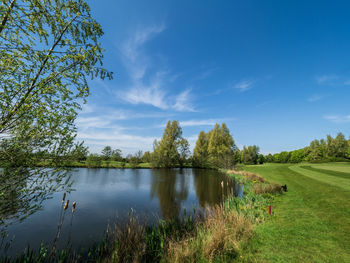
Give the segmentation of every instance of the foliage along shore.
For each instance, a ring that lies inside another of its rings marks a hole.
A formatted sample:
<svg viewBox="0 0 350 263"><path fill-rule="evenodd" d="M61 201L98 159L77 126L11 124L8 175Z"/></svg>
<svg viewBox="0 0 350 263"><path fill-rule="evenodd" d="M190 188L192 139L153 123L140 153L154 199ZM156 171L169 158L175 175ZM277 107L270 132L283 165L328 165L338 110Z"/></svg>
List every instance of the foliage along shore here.
<svg viewBox="0 0 350 263"><path fill-rule="evenodd" d="M230 262L234 259L239 260L244 247L248 244L256 225L264 221L268 215L267 208L275 195L282 192L281 185L270 183L258 175L253 173L240 171L222 170L235 178L236 182L244 185L244 194L242 198L231 195L221 204L213 208L208 208L202 213L197 213L193 216L185 216L181 218L168 221L160 220L157 226L147 226L137 218L136 214L131 214L125 224L116 224L113 230L108 230L103 240L84 254L80 254L70 248L68 243L66 249L52 252L48 247L43 246L37 251L29 249L14 258L2 257L0 262L46 262L51 261L58 262L210 262L214 261ZM223 191L228 191L226 186L222 185Z"/></svg>
<svg viewBox="0 0 350 263"><path fill-rule="evenodd" d="M181 167L192 168L214 168L218 169L223 168L229 169L238 165L243 164L284 163L293 163L310 162L314 163L329 162L350 162L350 139L346 140L345 136L339 132L335 138L327 134L327 139L316 140L312 141L309 146L289 152L285 151L278 153L265 155L259 154L259 147L255 145L246 147L246 145L240 150L236 145L232 136L225 123L215 125L213 129L208 132L200 131L192 154L190 153L188 141L182 137L182 130L177 120L167 123L160 141L155 140L153 144L153 152L146 151L146 152L139 151L134 154L129 154L124 158L120 149L113 149L109 146L104 147L101 154L89 154L88 147L84 147L83 143L77 144L72 153L59 165L67 167L108 168L177 168ZM40 166L49 166L51 157L47 156L46 161L39 161Z"/></svg>

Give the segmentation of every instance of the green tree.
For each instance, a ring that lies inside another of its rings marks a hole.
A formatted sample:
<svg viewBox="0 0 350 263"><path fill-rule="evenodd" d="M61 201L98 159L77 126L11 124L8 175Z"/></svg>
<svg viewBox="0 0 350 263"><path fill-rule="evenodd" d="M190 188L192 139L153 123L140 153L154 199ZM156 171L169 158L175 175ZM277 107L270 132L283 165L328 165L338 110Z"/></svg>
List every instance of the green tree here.
<svg viewBox="0 0 350 263"><path fill-rule="evenodd" d="M152 154L152 167L174 167L178 165L180 161L180 153L178 152L180 143L183 139L182 134L182 130L180 126L178 121L174 120L175 121L168 121L168 122L163 133L162 139L158 143L155 139L154 146L154 150Z"/></svg>
<svg viewBox="0 0 350 263"><path fill-rule="evenodd" d="M116 149L112 151L112 155L111 158L115 161L119 161L119 162L123 160L122 153L123 152L119 149Z"/></svg>
<svg viewBox="0 0 350 263"><path fill-rule="evenodd" d="M110 146L106 146L101 152L102 156L101 156L105 162L106 161L107 161L111 159L113 152L111 147Z"/></svg>
<svg viewBox="0 0 350 263"><path fill-rule="evenodd" d="M140 151L134 154L128 154L126 158L127 158L128 162L129 163L131 168L133 168L133 169L138 167L139 163L141 163L142 151Z"/></svg>
<svg viewBox="0 0 350 263"><path fill-rule="evenodd" d="M308 148L309 152L307 158L308 161L313 162L322 160L323 157L319 140L313 140ZM329 154L333 155L335 150L333 146L333 139L330 135L328 139L327 137L327 156L329 152ZM328 143L330 143L330 148L328 148Z"/></svg>
<svg viewBox="0 0 350 263"><path fill-rule="evenodd" d="M102 161L101 157L97 154L91 154L87 157L86 164L88 168L97 168L101 167L102 163Z"/></svg>
<svg viewBox="0 0 350 263"><path fill-rule="evenodd" d="M147 151L143 154L142 158L142 162L148 163L151 162L151 153L148 151Z"/></svg>
<svg viewBox="0 0 350 263"><path fill-rule="evenodd" d="M201 131L198 136L195 147L193 153L193 165L197 167L208 167L209 163L208 162L208 155L209 157L208 151L208 147L209 135L203 131Z"/></svg>
<svg viewBox="0 0 350 263"><path fill-rule="evenodd" d="M222 123L221 128L218 123L214 127L209 133L208 148L209 162L211 166L216 167L229 168L234 165L233 161L234 161L233 155L236 148L234 141L225 123Z"/></svg>
<svg viewBox="0 0 350 263"><path fill-rule="evenodd" d="M290 152L284 151L282 151L279 155L280 164L281 163L288 163L290 158Z"/></svg>
<svg viewBox="0 0 350 263"><path fill-rule="evenodd" d="M280 154L279 153L275 153L273 156L273 162L278 163L280 163Z"/></svg>
<svg viewBox="0 0 350 263"><path fill-rule="evenodd" d="M336 146L334 138L330 135L327 135L327 139L326 152L327 157L330 157L331 158L336 156L336 152L337 152ZM315 141L312 142L316 143L316 139ZM314 144L313 147L315 147ZM311 143L310 146L311 148Z"/></svg>
<svg viewBox="0 0 350 263"><path fill-rule="evenodd" d="M181 167L183 167L185 163L188 159L191 153L189 148L190 146L187 140L183 138L178 142L179 161L180 168Z"/></svg>
<svg viewBox="0 0 350 263"><path fill-rule="evenodd" d="M263 164L265 162L265 158L263 154L259 154L257 159L257 163L259 164Z"/></svg>
<svg viewBox="0 0 350 263"><path fill-rule="evenodd" d="M81 108L80 103L84 102L89 93L87 78L92 77L111 77L111 73L102 68L103 50L98 39L103 35L102 27L91 17L89 5L84 1L73 0L39 1L21 0L3 1L0 5L0 95L0 143L7 146L2 148L0 152L0 159L3 160L5 169L1 171L1 179L0 194L7 185L7 179L13 183L24 180L28 182L20 192L22 199L32 200L32 209L49 193L65 188L67 171L57 168L50 170L37 167L37 155L32 153L44 152L53 167L59 167L66 162L74 147L74 138L76 131L74 121L77 115L77 111ZM33 189L28 189L29 185L38 185L33 194ZM34 212L28 207L28 214ZM13 154L19 154L16 158ZM8 158L11 153L12 157Z"/></svg>
<svg viewBox="0 0 350 263"><path fill-rule="evenodd" d="M298 163L302 162L305 157L305 150L303 149L298 149L300 150L295 150L290 153L290 155L289 162L292 163Z"/></svg>
<svg viewBox="0 0 350 263"><path fill-rule="evenodd" d="M71 157L74 161L78 161L80 162L85 161L89 153L88 147L83 146L84 142L82 142L77 144L76 143L75 147L72 152Z"/></svg>
<svg viewBox="0 0 350 263"><path fill-rule="evenodd" d="M244 164L256 164L258 163L259 151L259 147L255 145L251 146L247 146L249 147L244 146L241 152L241 159Z"/></svg>
<svg viewBox="0 0 350 263"><path fill-rule="evenodd" d="M273 157L271 153L270 153L265 157L265 161L269 163L274 162L274 161Z"/></svg>
<svg viewBox="0 0 350 263"><path fill-rule="evenodd" d="M334 142L336 150L334 158L335 157L342 158L346 158L347 149L348 147L348 143L345 137L342 133L338 133L335 139L334 138Z"/></svg>

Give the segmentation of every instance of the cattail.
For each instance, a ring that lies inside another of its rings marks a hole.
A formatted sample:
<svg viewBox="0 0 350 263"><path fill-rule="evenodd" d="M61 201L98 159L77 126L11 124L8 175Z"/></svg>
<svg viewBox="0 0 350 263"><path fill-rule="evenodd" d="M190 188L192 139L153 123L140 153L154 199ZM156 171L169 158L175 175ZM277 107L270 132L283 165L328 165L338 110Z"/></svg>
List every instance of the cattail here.
<svg viewBox="0 0 350 263"><path fill-rule="evenodd" d="M76 203L75 200L72 204L72 213L74 213L76 207Z"/></svg>
<svg viewBox="0 0 350 263"><path fill-rule="evenodd" d="M64 210L66 210L67 209L69 204L69 200L67 200L64 206Z"/></svg>
<svg viewBox="0 0 350 263"><path fill-rule="evenodd" d="M63 194L62 203L66 202L65 201L66 195L66 193Z"/></svg>

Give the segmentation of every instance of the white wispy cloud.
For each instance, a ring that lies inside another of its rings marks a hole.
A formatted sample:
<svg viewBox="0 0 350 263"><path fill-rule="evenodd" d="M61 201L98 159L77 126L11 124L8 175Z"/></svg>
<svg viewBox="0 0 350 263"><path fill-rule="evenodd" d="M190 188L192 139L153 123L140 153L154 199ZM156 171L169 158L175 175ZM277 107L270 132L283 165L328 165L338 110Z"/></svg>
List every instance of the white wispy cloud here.
<svg viewBox="0 0 350 263"><path fill-rule="evenodd" d="M195 110L192 104L191 103L191 97L190 90L188 89L178 94L180 95L176 96L175 104L173 105L173 109L175 109L177 111L183 111L190 112L194 112Z"/></svg>
<svg viewBox="0 0 350 263"><path fill-rule="evenodd" d="M240 92L244 92L252 88L253 86L253 81L245 80L244 80L234 85L234 88L240 91Z"/></svg>
<svg viewBox="0 0 350 263"><path fill-rule="evenodd" d="M317 83L320 84L327 84L325 83L331 84L331 82L332 82L339 79L339 76L334 74L328 74L330 75L325 75L317 76L316 79Z"/></svg>
<svg viewBox="0 0 350 263"><path fill-rule="evenodd" d="M182 127L186 127L203 126L213 126L217 123L220 123L228 121L237 120L236 118L222 118L218 119L201 119L197 120L193 119L191 120L179 121L180 126ZM155 126L157 127L164 128L166 125L166 123L162 123L162 124Z"/></svg>
<svg viewBox="0 0 350 263"><path fill-rule="evenodd" d="M315 102L320 100L324 98L325 96L326 95L315 94L310 97L308 99L309 102Z"/></svg>
<svg viewBox="0 0 350 263"><path fill-rule="evenodd" d="M121 51L123 55L123 62L128 72L131 82L130 87L125 91L119 92L117 93L118 97L127 102L135 105L140 104L152 105L153 106L163 110L171 109L177 111L194 111L194 108L190 100L190 91L186 90L172 97L166 87L173 79L174 75L169 76L168 71L157 65L153 65L151 57L146 54L143 48L144 44L151 40L151 39L165 30L165 24L161 24L142 28L140 28L122 44Z"/></svg>
<svg viewBox="0 0 350 263"><path fill-rule="evenodd" d="M146 87L143 83L139 83L132 88L126 92L122 94L124 100L132 104L148 104L153 106L164 110L169 108L169 106L166 102L166 93L162 90L160 86L161 82L161 79L157 78L151 85L147 86Z"/></svg>
<svg viewBox="0 0 350 263"><path fill-rule="evenodd" d="M212 119L207 119L205 120L193 120L181 121L180 124L181 127L196 126L214 126L217 122L218 124L218 120Z"/></svg>
<svg viewBox="0 0 350 263"><path fill-rule="evenodd" d="M142 51L142 46L153 37L165 30L165 26L162 22L162 24L139 28L136 32L126 39L122 45L121 50L124 57L124 63L128 70L131 77L134 81L142 79L146 71L149 66L149 62L147 56L144 55Z"/></svg>
<svg viewBox="0 0 350 263"><path fill-rule="evenodd" d="M325 119L332 122L337 123L349 123L350 121L350 115L344 115L346 116L338 115L328 115L324 116L324 118Z"/></svg>

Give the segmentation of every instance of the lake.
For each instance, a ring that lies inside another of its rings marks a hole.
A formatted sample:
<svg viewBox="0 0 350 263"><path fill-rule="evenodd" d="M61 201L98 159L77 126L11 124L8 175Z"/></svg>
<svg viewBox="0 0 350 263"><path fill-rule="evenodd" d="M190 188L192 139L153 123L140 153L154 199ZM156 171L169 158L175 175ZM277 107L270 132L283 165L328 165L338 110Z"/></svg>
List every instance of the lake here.
<svg viewBox="0 0 350 263"><path fill-rule="evenodd" d="M59 246L66 243L69 238L75 248L84 250L89 247L95 242L100 240L108 225L113 226L115 220L124 220L128 214L132 210L149 224L155 223L160 219L169 219L181 216L186 209L186 214L192 213L196 209L221 203L227 194L231 192L236 195L242 193L242 188L235 184L234 180L226 175L215 170L194 169L99 169L78 168L72 171L73 187L76 190L66 195L66 199L70 200L69 208L65 212L62 230L59 242ZM33 214L22 222L11 225L7 229L9 238L13 239L11 247L8 251L9 255L23 251L28 244L32 248L38 248L41 242L51 245L56 234L61 208L63 192L53 194L52 199L44 200L43 209ZM78 205L72 218L71 205L74 200ZM224 189L220 186L223 181Z"/></svg>

